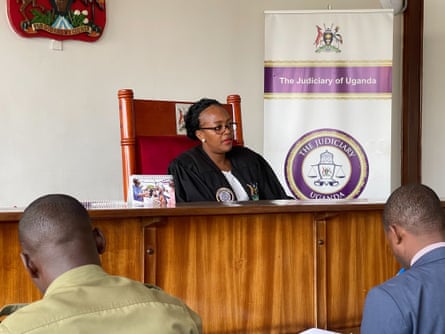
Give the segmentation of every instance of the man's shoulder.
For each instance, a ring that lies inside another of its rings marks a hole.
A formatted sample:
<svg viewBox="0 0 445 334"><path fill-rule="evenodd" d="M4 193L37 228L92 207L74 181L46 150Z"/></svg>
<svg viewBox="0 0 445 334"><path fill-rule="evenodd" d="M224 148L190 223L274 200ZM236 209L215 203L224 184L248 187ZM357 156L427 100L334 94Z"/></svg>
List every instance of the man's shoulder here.
<svg viewBox="0 0 445 334"><path fill-rule="evenodd" d="M38 323L41 317L41 314L50 314L49 310L45 308L45 303L43 303L43 300L39 300L28 304L14 304L6 305L2 310L7 317L0 323L0 333L23 333L35 327L35 324Z"/></svg>
<svg viewBox="0 0 445 334"><path fill-rule="evenodd" d="M84 326L89 323L96 323L97 314L101 313L103 319L121 317L131 311L138 315L140 320L144 310L149 310L153 314L172 317L180 315L184 321L189 314L187 306L179 299L166 293L159 287L130 279L126 277L106 275L100 280L85 286L61 288L40 300L29 304L18 309L7 317L0 325L0 333L24 333L34 329L38 333L44 333L46 328L72 328L80 316L83 320L78 323Z"/></svg>
<svg viewBox="0 0 445 334"><path fill-rule="evenodd" d="M443 275L435 272L424 267L420 268L412 268L372 288L369 292L367 298L380 301L386 300L401 305L409 305L414 304L422 299L439 298L445 297L445 292L441 289L443 280ZM445 307L445 298L442 305ZM407 295L407 291L411 292Z"/></svg>
<svg viewBox="0 0 445 334"><path fill-rule="evenodd" d="M29 304L25 303L19 303L17 304L7 304L0 308L0 317L5 316L7 316L13 313L23 307Z"/></svg>
<svg viewBox="0 0 445 334"><path fill-rule="evenodd" d="M378 285L372 288L371 291L378 292L376 291L384 292L389 295L400 294L398 293L405 294L404 290L407 285L418 284L417 280L413 274L406 271L402 273L397 275Z"/></svg>

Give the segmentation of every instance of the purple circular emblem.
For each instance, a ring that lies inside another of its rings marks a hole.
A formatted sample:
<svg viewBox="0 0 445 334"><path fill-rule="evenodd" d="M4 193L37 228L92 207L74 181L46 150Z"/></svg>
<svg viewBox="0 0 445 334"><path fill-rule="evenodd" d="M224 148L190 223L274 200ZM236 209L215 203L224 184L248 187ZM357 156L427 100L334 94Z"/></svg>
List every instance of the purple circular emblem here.
<svg viewBox="0 0 445 334"><path fill-rule="evenodd" d="M235 195L231 189L224 187L220 187L222 188L217 189L216 198L218 202L223 202L234 201L235 199Z"/></svg>
<svg viewBox="0 0 445 334"><path fill-rule="evenodd" d="M368 159L361 145L347 133L334 129L319 129L305 134L294 143L288 152L285 163L285 175L288 186L297 199L349 199L359 197L367 183L369 171Z"/></svg>

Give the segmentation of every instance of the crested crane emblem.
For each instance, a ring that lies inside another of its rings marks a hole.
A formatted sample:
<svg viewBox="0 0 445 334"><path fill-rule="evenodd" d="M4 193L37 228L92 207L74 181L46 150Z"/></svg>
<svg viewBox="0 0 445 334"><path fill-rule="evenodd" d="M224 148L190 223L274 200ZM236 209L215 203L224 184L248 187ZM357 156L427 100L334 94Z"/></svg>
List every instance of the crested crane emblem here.
<svg viewBox="0 0 445 334"><path fill-rule="evenodd" d="M315 52L319 53L322 52L334 52L338 53L341 52L340 45L343 44L343 37L339 32L340 28L339 26L335 26L332 23L330 27L326 27L326 25L323 25L323 28L318 25L316 25L317 34L314 43L315 48Z"/></svg>

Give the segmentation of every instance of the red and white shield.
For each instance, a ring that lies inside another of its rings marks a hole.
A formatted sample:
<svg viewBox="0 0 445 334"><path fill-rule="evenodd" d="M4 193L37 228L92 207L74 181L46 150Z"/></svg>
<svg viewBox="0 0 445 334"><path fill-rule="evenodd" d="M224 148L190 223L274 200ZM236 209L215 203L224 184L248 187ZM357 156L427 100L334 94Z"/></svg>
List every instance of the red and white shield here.
<svg viewBox="0 0 445 334"><path fill-rule="evenodd" d="M105 0L7 0L8 10L8 16L13 29L20 35L24 37L42 37L60 40L73 39L91 42L96 41L102 34L105 27L106 19L106 15Z"/></svg>

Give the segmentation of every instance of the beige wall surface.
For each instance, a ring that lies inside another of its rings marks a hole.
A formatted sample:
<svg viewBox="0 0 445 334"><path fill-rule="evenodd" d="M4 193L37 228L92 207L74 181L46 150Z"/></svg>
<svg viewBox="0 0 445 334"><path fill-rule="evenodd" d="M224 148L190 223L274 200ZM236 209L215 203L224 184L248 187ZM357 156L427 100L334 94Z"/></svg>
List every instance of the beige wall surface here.
<svg viewBox="0 0 445 334"><path fill-rule="evenodd" d="M63 51L51 50L49 39L19 37L9 26L5 5L0 8L0 65L1 69L0 90L0 207L25 205L38 196L46 193L59 192L68 193L82 200L122 200L122 195L118 108L116 93L119 88L133 88L137 97L164 99L195 100L205 96L224 100L227 94L237 93L242 96L243 119L246 145L261 153L263 144L263 88L264 10L326 9L329 5L334 9L381 9L379 0L306 0L302 1L288 0L215 0L211 1L191 0L152 1L148 0L107 0L107 23L103 36L96 42L63 41ZM438 30L430 33L441 33L437 11ZM443 7L441 0L436 0L435 5Z"/></svg>
<svg viewBox="0 0 445 334"><path fill-rule="evenodd" d="M445 198L445 178L443 172L445 164L444 144L445 142L445 104L443 100L444 96L445 62L443 61L445 52L445 32L443 24L443 14L445 10L445 2L442 0L425 0L424 27L424 37L423 92L422 147L422 182L434 188L438 193L440 197Z"/></svg>

